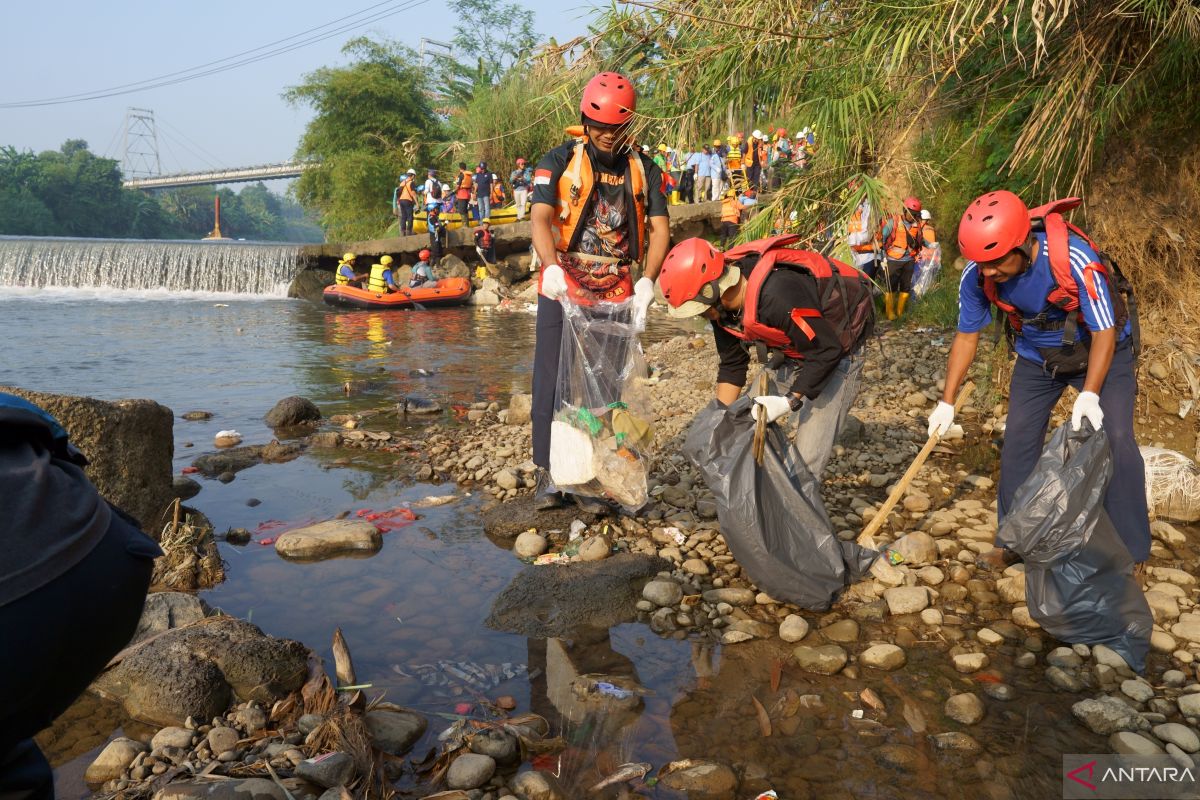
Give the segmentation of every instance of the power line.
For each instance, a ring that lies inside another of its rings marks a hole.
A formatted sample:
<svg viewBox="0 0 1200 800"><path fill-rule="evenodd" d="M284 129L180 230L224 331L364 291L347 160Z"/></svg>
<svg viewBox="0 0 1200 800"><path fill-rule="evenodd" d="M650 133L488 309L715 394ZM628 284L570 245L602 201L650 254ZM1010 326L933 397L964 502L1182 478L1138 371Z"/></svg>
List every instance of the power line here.
<svg viewBox="0 0 1200 800"><path fill-rule="evenodd" d="M172 131L180 137L180 144L185 147L188 151L213 167L220 169L226 167L220 158L186 134L186 132L174 126L165 120L161 119L158 121L164 126ZM196 151L187 146L187 142L196 147Z"/></svg>
<svg viewBox="0 0 1200 800"><path fill-rule="evenodd" d="M339 35L423 5L430 0L408 0L397 7L390 8L318 35L238 61L232 60L297 38L382 6L394 5L395 0L388 0L309 30L235 55L187 69L137 82L79 94L36 100L0 103L2 109L39 107L89 101L174 85L256 63ZM230 61L222 66L212 66Z"/></svg>

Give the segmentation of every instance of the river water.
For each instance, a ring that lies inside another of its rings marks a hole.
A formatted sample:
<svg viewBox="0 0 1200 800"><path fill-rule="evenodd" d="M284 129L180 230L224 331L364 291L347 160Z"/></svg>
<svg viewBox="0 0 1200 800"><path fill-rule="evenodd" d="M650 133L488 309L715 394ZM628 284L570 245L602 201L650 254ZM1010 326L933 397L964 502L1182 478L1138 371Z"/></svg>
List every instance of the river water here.
<svg viewBox="0 0 1200 800"><path fill-rule="evenodd" d="M951 669L940 642L919 642L909 649L909 668L880 679L823 678L785 669L779 691L771 691L771 667L788 652L778 640L722 648L679 637L661 638L637 622L580 634L571 640L534 640L489 630L482 625L493 599L523 565L481 531L479 497L424 511L419 523L386 534L384 547L375 557L302 564L283 561L270 546L221 546L228 580L202 596L208 603L255 623L271 634L301 640L331 662L329 643L335 626L344 629L361 680L393 701L430 714L430 731L413 752L424 754L466 693L454 684L427 687L417 676L428 664L474 665L514 675L488 690L489 696L508 694L564 731L572 747L542 768L557 772L576 797L604 771L626 761L650 761L656 768L676 757L712 757L771 780L782 798L1058 797L1060 752L1094 752L1100 741L1073 723L1066 698L1045 694L1041 677L1010 667L1015 651L999 650L993 663L1018 690L1016 702L989 705L989 716L969 732L985 746L984 754L939 753L900 716L905 702L921 711L931 733L962 728L941 715L945 696L981 687ZM529 390L533 314L468 308L413 312L339 311L266 293L169 293L140 286L32 288L0 281L0 332L9 344L0 356L0 385L104 398L149 397L181 413L197 409L214 412L208 422L175 421L175 472L207 451L217 430L238 429L248 445L270 441L261 417L278 399L295 393L313 399L327 415L380 407L402 394L431 397L447 407ZM265 539L275 525L330 518L342 512L386 508L454 491L450 486L410 485L395 478L392 454L361 453L344 460L314 452L286 464L262 465L240 472L229 485L210 480L190 503L208 516L218 530L243 526ZM45 740L63 797L87 797L81 773L109 736L144 730L88 700ZM574 718L565 687L573 676L591 672L631 674L649 691L639 712L600 722ZM866 708L856 695L868 685L885 698L886 712ZM770 709L776 729L764 738L751 697ZM647 341L674 335L682 329L661 318L652 324ZM823 708L797 710L796 696L820 694ZM280 262L263 274L287 274L293 267L284 253Z"/></svg>

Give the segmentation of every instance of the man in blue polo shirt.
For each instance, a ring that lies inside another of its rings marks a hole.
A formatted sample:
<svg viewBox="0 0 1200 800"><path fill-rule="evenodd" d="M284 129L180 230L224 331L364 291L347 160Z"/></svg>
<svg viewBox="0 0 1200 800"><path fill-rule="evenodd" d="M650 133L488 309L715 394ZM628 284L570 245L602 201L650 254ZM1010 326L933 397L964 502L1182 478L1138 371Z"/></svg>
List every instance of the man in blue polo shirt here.
<svg viewBox="0 0 1200 800"><path fill-rule="evenodd" d="M1104 506L1133 558L1140 565L1148 559L1150 540L1143 461L1133 434L1133 412L1137 392L1131 326L1123 299L1114 292L1100 257L1084 237L1065 232L1058 279L1052 266L1047 235L1053 221L1065 225L1055 213L1045 215L1044 230L1034 230L1029 208L1012 192L998 191L983 195L966 208L958 232L960 250L969 260L960 280L958 329L950 352L943 397L929 419L929 434L944 432L954 421L953 399L973 360L981 331L991 323L991 307L994 303L1020 325L1013 339L1017 357L1009 389L1009 409L1001 457L998 511L1001 521L1009 510L1017 489L1031 474L1042 451L1051 412L1068 385L1080 391L1072 410L1072 425L1077 430L1086 419L1095 429L1106 429L1113 457L1113 473ZM983 564L990 567L1013 560L1007 550L1000 550ZM1064 340L1078 343L1064 347Z"/></svg>

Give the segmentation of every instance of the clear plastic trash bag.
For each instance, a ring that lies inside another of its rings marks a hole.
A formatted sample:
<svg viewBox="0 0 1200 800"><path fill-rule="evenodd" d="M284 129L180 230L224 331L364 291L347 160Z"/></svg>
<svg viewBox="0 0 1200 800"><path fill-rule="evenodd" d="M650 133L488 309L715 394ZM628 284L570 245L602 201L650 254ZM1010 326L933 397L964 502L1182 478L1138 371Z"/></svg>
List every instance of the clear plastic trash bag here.
<svg viewBox="0 0 1200 800"><path fill-rule="evenodd" d="M557 408L551 428L550 477L560 491L610 500L635 511L648 501L648 459L654 449L655 426L639 332L631 320L631 303L598 303L586 306L563 302L564 314L557 389Z"/></svg>
<svg viewBox="0 0 1200 800"><path fill-rule="evenodd" d="M768 425L762 467L754 463L753 444L756 424L751 415L752 397L746 395L727 407L715 400L698 413L691 425L683 452L697 467L717 503L719 524L726 543L747 577L770 596L815 611L827 610L848 583L863 576L878 554L855 543L839 541L822 502L819 483L810 472L785 430L777 424Z"/></svg>
<svg viewBox="0 0 1200 800"><path fill-rule="evenodd" d="M920 252L914 270L914 275L912 283L912 295L917 298L923 297L932 288L940 273L942 264L941 257L941 249L938 243L931 246L923 247Z"/></svg>
<svg viewBox="0 0 1200 800"><path fill-rule="evenodd" d="M1089 424L1075 432L1067 422L1053 434L1030 477L1016 490L1010 511L999 528L995 544L1010 548L1025 560L1026 599L1030 615L1051 635L1069 644L1104 644L1121 655L1133 670L1144 672L1153 622L1145 597L1133 576L1134 562L1102 505L1112 472L1112 460L1105 431L1092 431Z"/></svg>

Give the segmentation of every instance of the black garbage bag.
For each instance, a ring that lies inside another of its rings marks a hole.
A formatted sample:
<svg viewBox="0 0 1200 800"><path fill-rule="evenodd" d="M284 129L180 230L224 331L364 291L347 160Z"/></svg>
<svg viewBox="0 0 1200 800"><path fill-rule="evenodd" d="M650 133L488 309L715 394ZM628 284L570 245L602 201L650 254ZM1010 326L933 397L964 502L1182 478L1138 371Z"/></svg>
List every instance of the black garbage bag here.
<svg viewBox="0 0 1200 800"><path fill-rule="evenodd" d="M1087 424L1078 432L1071 431L1069 422L1058 429L1052 436L1030 477L1017 489L1010 511L999 528L996 544L1012 549L1024 559L1026 574L1026 600L1031 617L1056 638L1068 643L1103 644L1120 654L1134 671L1144 672L1153 620L1144 595L1132 575L1134 562L1102 505L1112 471L1111 455L1105 431L1092 431Z"/></svg>
<svg viewBox="0 0 1200 800"><path fill-rule="evenodd" d="M752 398L746 395L727 407L714 400L694 418L683 451L698 469L716 500L721 531L730 550L748 578L771 596L813 611L827 610L849 581L862 577L878 554L853 543L838 540L821 499L820 486L780 425L768 425L762 468L756 464L752 453L755 424L751 414Z"/></svg>

